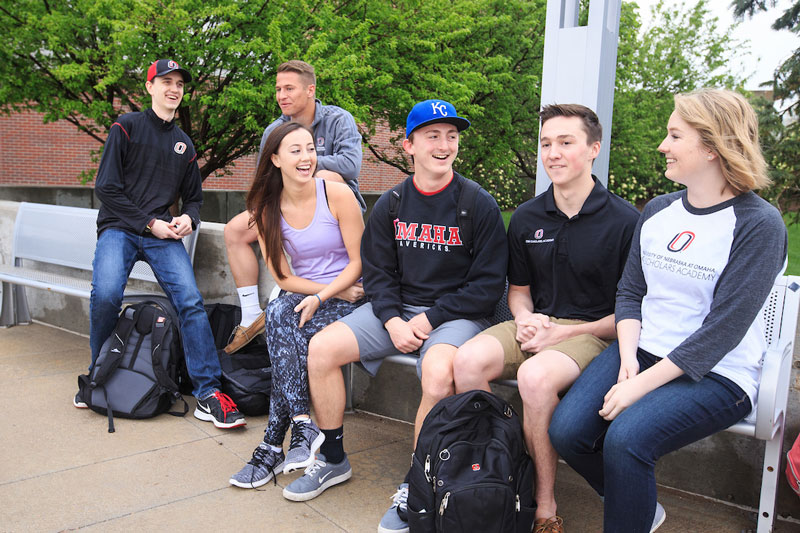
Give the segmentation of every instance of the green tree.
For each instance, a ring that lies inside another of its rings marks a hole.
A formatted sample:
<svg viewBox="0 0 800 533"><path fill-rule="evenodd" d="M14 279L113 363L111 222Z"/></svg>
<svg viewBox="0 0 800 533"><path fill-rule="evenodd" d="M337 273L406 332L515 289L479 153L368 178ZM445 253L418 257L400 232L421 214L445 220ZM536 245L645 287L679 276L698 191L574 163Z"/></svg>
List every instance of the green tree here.
<svg viewBox="0 0 800 533"><path fill-rule="evenodd" d="M418 100L434 97L449 99L475 124L464 137L459 169L480 179L497 191L515 195L526 186L519 180L498 178L516 175L518 168L532 177L529 155L535 142L545 0L396 0L335 0L260 2L240 0L62 0L0 0L0 24L5 30L0 37L0 102L5 113L28 109L43 113L46 121L67 120L102 144L108 127L122 113L149 105L143 78L147 66L156 58L171 57L192 72L196 80L189 85L179 115L180 124L193 140L200 156L202 177L223 169L242 155L256 151L263 128L280 113L274 101L274 69L280 62L297 57L312 63L318 71L318 93L323 100L349 109L361 125L367 146L381 159L407 171L410 163L399 154L383 153L371 139L378 121L402 129L408 109Z"/></svg>
<svg viewBox="0 0 800 533"><path fill-rule="evenodd" d="M784 123L783 114L776 110L773 102L763 97L758 97L750 100L759 115L759 132L765 158L769 167L773 184L761 194L768 199L783 212L793 213L793 222L800 222L800 212L797 211L798 199L800 199L800 151L800 129L794 126L787 127Z"/></svg>
<svg viewBox="0 0 800 533"><path fill-rule="evenodd" d="M650 26L643 29L640 18L632 4L623 3L622 9L610 156L609 189L631 201L640 203L657 195L676 190L680 187L664 177L664 157L656 150L666 133L666 125L673 110L673 94L708 87L739 88L743 77L730 68L735 50L741 55L741 44L734 41L730 35L732 28L724 30L719 27L717 18L710 15L706 0L700 0L692 7L662 0L653 8Z"/></svg>
<svg viewBox="0 0 800 533"><path fill-rule="evenodd" d="M782 110L777 113L773 104L764 99L754 102L759 113L762 144L774 184L762 194L783 211L794 213L795 222L800 221L800 214L796 209L800 204L800 124L798 114L800 110L800 47L792 55L776 68L772 81L764 84L772 90L774 99L781 102ZM800 33L800 1L794 1L775 21L771 27L775 30L786 30L796 34ZM737 18L751 17L756 13L776 6L776 0L734 0L731 5Z"/></svg>
<svg viewBox="0 0 800 533"><path fill-rule="evenodd" d="M545 14L545 0L428 0L406 3L400 10L385 2L368 2L362 19L375 21L370 28L371 70L365 83L352 87L352 92L362 104L369 102L373 119L387 123L393 131L403 131L408 110L416 101L436 97L448 99L472 122L472 127L463 135L457 170L480 182L492 193L503 208L514 207L531 194L535 170L540 82ZM401 154L383 151L368 140L367 146L378 158L406 172L410 172L410 161Z"/></svg>
<svg viewBox="0 0 800 533"><path fill-rule="evenodd" d="M0 99L6 112L28 109L43 113L46 121L66 120L102 144L108 128L121 113L140 110L148 105L149 99L144 87L144 72L154 59L166 57L173 58L194 73L194 83L188 86L179 114L180 125L194 141L201 158L201 174L205 177L253 149L264 126L274 113L264 105L273 91L270 78L276 59L272 53L281 37L269 31L271 24L279 24L287 14L270 3L182 0L164 3L135 0L85 0L65 1L3 0L0 6L0 24L4 29L0 38Z"/></svg>

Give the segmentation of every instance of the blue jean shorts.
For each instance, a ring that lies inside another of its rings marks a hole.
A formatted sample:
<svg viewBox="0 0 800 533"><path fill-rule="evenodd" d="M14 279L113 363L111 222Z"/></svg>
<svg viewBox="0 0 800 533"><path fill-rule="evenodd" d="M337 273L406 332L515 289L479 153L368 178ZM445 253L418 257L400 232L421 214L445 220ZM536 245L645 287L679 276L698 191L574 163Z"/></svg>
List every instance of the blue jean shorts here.
<svg viewBox="0 0 800 533"><path fill-rule="evenodd" d="M338 320L350 328L355 335L358 342L360 361L363 366L370 375L376 375L385 357L399 354L398 350L394 345L388 332L381 321L374 313L370 303L366 303L350 314ZM449 344L458 347L491 325L490 321L486 318L477 320L459 319L446 322L434 329L418 351L406 355L418 355L417 375L421 377L421 362L430 347L437 344ZM409 320L414 316L430 308L423 306L404 305L401 317L405 320Z"/></svg>

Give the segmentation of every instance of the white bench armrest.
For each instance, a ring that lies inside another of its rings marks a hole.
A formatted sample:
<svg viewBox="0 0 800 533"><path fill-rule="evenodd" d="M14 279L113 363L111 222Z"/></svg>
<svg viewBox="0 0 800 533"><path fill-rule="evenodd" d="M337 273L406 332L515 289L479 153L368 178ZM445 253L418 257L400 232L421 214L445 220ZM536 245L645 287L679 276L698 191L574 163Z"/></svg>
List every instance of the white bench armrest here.
<svg viewBox="0 0 800 533"><path fill-rule="evenodd" d="M793 342L788 339L767 350L764 360L756 408L757 412L755 437L762 440L771 440L785 415L788 397L789 382L791 377L791 371L793 348Z"/></svg>

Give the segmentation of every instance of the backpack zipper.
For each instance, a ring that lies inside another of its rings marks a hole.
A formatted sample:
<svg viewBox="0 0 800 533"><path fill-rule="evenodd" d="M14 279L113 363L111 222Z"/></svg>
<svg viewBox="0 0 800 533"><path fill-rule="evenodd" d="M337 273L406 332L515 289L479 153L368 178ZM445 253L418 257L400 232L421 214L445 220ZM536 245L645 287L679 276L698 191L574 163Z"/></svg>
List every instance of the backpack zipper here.
<svg viewBox="0 0 800 533"><path fill-rule="evenodd" d="M431 458L429 454L426 457L424 467L424 472L426 479L430 484L432 480L430 474Z"/></svg>
<svg viewBox="0 0 800 533"><path fill-rule="evenodd" d="M442 517L447 507L450 494L450 492L446 492L441 502L439 509L439 515Z"/></svg>

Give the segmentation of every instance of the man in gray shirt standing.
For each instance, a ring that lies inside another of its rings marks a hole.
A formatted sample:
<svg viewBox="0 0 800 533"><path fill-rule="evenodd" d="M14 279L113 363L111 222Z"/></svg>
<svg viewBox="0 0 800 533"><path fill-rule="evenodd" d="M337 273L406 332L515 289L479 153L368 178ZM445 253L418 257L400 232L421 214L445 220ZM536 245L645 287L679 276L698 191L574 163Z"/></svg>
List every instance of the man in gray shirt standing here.
<svg viewBox="0 0 800 533"><path fill-rule="evenodd" d="M316 78L313 66L299 60L291 60L278 66L276 80L276 99L283 114L265 129L261 142L262 149L269 134L280 124L290 121L296 121L310 128L314 133L314 140L317 153L317 177L346 183L352 190L363 211L367 207L358 189L358 181L362 160L361 138L352 115L340 107L323 104L315 98ZM258 290L259 262L251 245L257 241L257 230L250 222L250 212L244 211L233 218L225 225L224 234L229 264L236 285L242 311L242 318L230 342L225 348L226 353L234 353L265 330L265 315L261 308Z"/></svg>

